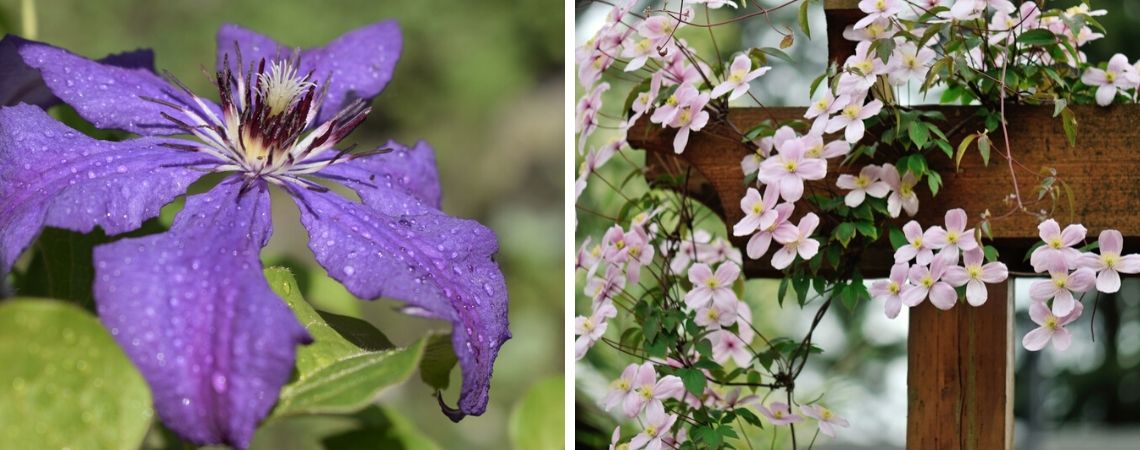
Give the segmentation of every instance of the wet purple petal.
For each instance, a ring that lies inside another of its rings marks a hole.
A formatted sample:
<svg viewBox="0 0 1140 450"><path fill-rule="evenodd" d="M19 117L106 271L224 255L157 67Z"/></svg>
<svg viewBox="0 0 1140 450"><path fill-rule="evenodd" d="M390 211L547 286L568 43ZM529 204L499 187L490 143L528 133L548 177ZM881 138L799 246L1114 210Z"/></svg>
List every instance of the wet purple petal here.
<svg viewBox="0 0 1140 450"><path fill-rule="evenodd" d="M7 35L0 42L0 106L12 106L22 102L46 108L61 102L48 88L41 77L39 71L28 66L18 54L18 46L31 41L12 35ZM154 72L154 56L152 51L147 48L133 51L110 55L100 60L101 63L122 67L144 69Z"/></svg>
<svg viewBox="0 0 1140 450"><path fill-rule="evenodd" d="M360 158L331 166L321 171L317 175L344 182L356 189L359 194L369 202L381 201L387 190L395 189L413 196L433 208L440 209L441 193L433 148L422 140L410 149L392 140L387 147L394 148L392 152Z"/></svg>
<svg viewBox="0 0 1140 450"><path fill-rule="evenodd" d="M510 335L507 326L507 295L504 279L492 256L499 248L492 231L473 221L450 217L395 189L384 191L378 190L365 199L366 206L351 202L331 192L321 193L303 190L294 193L302 212L301 220L310 233L310 246L322 266L356 296L367 299L386 297L406 302L408 313L450 321L453 325L453 345L463 372L463 384L457 411L445 408L445 412L456 422L465 415L479 415L485 410L488 397L489 381L498 349Z"/></svg>
<svg viewBox="0 0 1140 450"><path fill-rule="evenodd" d="M303 50L300 54L300 73L313 72L313 78L321 85L328 84L328 93L317 119L322 122L330 118L355 99L370 99L380 93L391 79L402 48L402 35L395 21L385 21L355 29L344 34L322 47ZM230 61L237 61L234 53L235 43L240 47L243 65L263 57L268 60L290 58L293 51L290 47L284 46L261 34L233 25L224 25L219 31L217 39L218 47L217 61L220 69L224 55L229 54Z"/></svg>
<svg viewBox="0 0 1140 450"><path fill-rule="evenodd" d="M27 65L39 71L43 81L54 94L77 111L81 116L99 128L123 130L142 135L167 135L185 133L160 115L164 112L186 123L197 124L195 120L176 109L142 99L149 97L196 111L202 111L192 97L147 69L135 67L118 67L113 65L119 57L106 64L87 59L62 49L38 42L26 41L17 44L18 51ZM204 100L206 107L216 116L220 114L218 107L211 102Z"/></svg>
<svg viewBox="0 0 1140 450"><path fill-rule="evenodd" d="M0 189L0 272L7 273L13 263L45 225L86 233L99 226L112 235L136 229L147 219L157 216L162 206L170 202L204 173L182 167L201 160L203 156L158 146L170 139L146 138L117 142L95 140L69 128L48 116L42 109L28 104L0 108Z"/></svg>
<svg viewBox="0 0 1140 450"><path fill-rule="evenodd" d="M156 410L165 424L186 439L198 444L223 444L246 448L259 421L266 416L293 371L296 346L311 340L282 299L271 291L263 274L258 253L271 236L270 202L263 181L240 195L241 184L232 179L201 195L190 197L168 233L125 240L98 247L95 252L96 270L95 296L100 318L151 386Z"/></svg>

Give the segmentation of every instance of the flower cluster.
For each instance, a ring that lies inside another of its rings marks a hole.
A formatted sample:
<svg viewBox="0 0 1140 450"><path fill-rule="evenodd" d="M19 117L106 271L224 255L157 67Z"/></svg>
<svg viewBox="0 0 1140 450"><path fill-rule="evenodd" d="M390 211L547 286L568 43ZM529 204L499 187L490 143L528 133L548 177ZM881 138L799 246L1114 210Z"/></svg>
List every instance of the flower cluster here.
<svg viewBox="0 0 1140 450"><path fill-rule="evenodd" d="M1041 223L1038 228L1042 243L1030 254L1030 262L1035 272L1048 274L1048 278L1036 281L1030 285L1031 305L1029 311L1031 319L1039 326L1024 336L1022 343L1027 350L1036 351L1042 349L1051 342L1056 350L1065 350L1071 344L1071 336L1065 326L1080 318L1084 308L1077 295L1093 289L1105 293L1116 293L1120 287L1120 274L1140 274L1140 254L1121 255L1123 248L1123 239L1120 231L1108 229L1101 232L1097 244L1100 253L1084 252L1075 247L1085 241L1087 229L1079 224L1068 225L1062 230L1056 220L1050 219Z"/></svg>

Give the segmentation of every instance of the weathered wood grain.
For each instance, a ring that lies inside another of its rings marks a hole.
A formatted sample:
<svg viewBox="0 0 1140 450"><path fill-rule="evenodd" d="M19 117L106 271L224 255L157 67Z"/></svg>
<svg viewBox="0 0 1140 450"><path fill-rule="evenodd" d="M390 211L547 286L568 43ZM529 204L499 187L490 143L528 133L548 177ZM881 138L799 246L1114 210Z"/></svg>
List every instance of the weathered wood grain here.
<svg viewBox="0 0 1140 450"><path fill-rule="evenodd" d="M1012 382L1013 370L1011 344L1015 339L1012 333L1013 294L1009 282L988 286L989 300L979 308L961 304L948 311L939 311L928 302L910 309L910 328L908 338L908 405L907 448L911 450L971 449L982 450L1012 448Z"/></svg>

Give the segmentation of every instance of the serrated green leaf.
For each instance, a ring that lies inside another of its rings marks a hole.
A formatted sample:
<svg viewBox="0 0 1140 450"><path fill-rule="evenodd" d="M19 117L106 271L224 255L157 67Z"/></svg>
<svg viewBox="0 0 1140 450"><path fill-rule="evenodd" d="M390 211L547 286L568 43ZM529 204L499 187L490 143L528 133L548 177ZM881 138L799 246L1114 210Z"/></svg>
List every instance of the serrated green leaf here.
<svg viewBox="0 0 1140 450"><path fill-rule="evenodd" d="M512 411L508 428L513 448L518 449L553 450L562 449L564 445L565 408L564 403L565 382L563 377L559 375L541 380L534 383Z"/></svg>
<svg viewBox="0 0 1140 450"><path fill-rule="evenodd" d="M833 232L833 237L837 239L846 248L855 234L855 225L849 222L845 222L838 225Z"/></svg>
<svg viewBox="0 0 1140 450"><path fill-rule="evenodd" d="M145 382L106 330L92 314L75 305L55 300L12 298L0 304L0 386L0 448L25 449L69 448L78 449L136 449L140 447L153 418L151 396Z"/></svg>
<svg viewBox="0 0 1140 450"><path fill-rule="evenodd" d="M911 122L908 127L908 135L911 141L920 149L925 148L929 139L929 131L924 123L916 120Z"/></svg>
<svg viewBox="0 0 1140 450"><path fill-rule="evenodd" d="M706 386L707 381L704 375L699 369L691 368L682 368L677 370L676 374L682 381L687 391L692 394L698 396L702 395Z"/></svg>
<svg viewBox="0 0 1140 450"><path fill-rule="evenodd" d="M991 146L991 141L988 134L981 134L977 141L979 152L983 160L984 166L988 166L990 156Z"/></svg>
<svg viewBox="0 0 1140 450"><path fill-rule="evenodd" d="M295 378L281 390L278 402L270 415L271 419L295 415L351 413L367 407L380 392L409 378L419 364L428 338L421 339L407 348L382 351L365 350L345 338L328 324L300 295L296 282L289 271L281 268L269 268L265 270L266 280L276 293L283 298L314 340L312 344L298 348Z"/></svg>

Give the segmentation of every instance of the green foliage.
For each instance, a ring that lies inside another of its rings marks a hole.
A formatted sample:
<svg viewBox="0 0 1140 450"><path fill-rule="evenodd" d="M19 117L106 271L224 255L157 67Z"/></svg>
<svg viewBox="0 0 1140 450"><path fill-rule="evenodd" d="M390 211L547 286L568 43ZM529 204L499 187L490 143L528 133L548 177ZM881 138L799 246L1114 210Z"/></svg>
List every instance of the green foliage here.
<svg viewBox="0 0 1140 450"><path fill-rule="evenodd" d="M284 298L298 319L314 339L312 344L298 348L295 378L282 389L279 400L270 417L275 418L304 414L352 413L367 407L380 392L409 378L422 357L427 337L404 349L367 350L345 338L327 323L301 296L295 280L286 269L270 268L265 271L267 280L276 293ZM372 343L366 347L383 348L387 340ZM377 332L369 334L375 337Z"/></svg>
<svg viewBox="0 0 1140 450"><path fill-rule="evenodd" d="M458 362L451 341L451 334L436 334L429 337L420 366L421 378L424 382L438 391L448 389L451 371Z"/></svg>
<svg viewBox="0 0 1140 450"><path fill-rule="evenodd" d="M342 450L402 449L411 450L437 450L441 448L421 431L416 428L414 424L391 408L372 405L351 416L358 423L355 428L325 437L321 441L324 448Z"/></svg>
<svg viewBox="0 0 1140 450"><path fill-rule="evenodd" d="M152 420L151 397L144 381L108 333L93 315L74 305L54 300L14 298L0 304L0 396L0 448L21 449L56 448L91 449L138 449Z"/></svg>
<svg viewBox="0 0 1140 450"><path fill-rule="evenodd" d="M536 381L514 408L511 414L509 425L509 433L513 448L519 450L553 450L562 449L564 445L564 424L565 410L564 405L565 379L560 375Z"/></svg>

